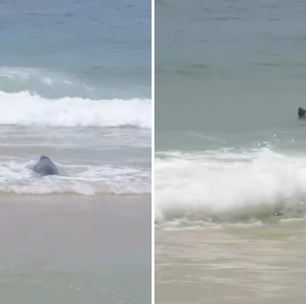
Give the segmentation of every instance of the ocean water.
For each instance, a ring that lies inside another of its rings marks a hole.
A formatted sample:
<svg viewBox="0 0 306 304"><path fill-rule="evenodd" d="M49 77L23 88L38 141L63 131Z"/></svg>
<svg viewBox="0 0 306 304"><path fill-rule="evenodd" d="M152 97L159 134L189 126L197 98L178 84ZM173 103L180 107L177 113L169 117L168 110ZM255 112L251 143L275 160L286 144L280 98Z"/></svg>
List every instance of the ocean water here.
<svg viewBox="0 0 306 304"><path fill-rule="evenodd" d="M1 133L1 154L0 159L1 191L19 193L107 193L150 193L150 183L151 104L150 95L150 3L146 1L127 1L123 3L110 1L95 1L85 2L79 1L55 2L41 1L39 5L29 2L19 4L11 2L3 2L1 9L3 16L1 33L4 46L1 51L0 68L0 101L2 110L0 115ZM36 161L41 154L47 154L57 163L63 172L64 178L56 178L48 181L47 189L43 189L44 180L36 181L38 190L26 180L32 176L26 166Z"/></svg>
<svg viewBox="0 0 306 304"><path fill-rule="evenodd" d="M50 218L46 219L51 228L52 240L52 247L57 249L54 260L60 263L64 254L59 243L63 242L62 235L53 227L51 219L59 206L71 205L71 216L68 221L72 221L75 215L73 201L76 210L86 204L93 221L99 222L95 217L95 205L113 202L112 208L106 210L110 219L124 203L131 204L131 213L146 218L150 205L151 181L151 2L146 0L132 1L79 1L75 0L61 1L44 1L34 2L29 0L21 2L7 1L0 2L0 35L2 43L0 61L0 173L0 197L1 213L13 206L9 214L12 221L35 218L42 212L50 213ZM119 279L123 272L135 277L135 282L146 282L131 291L130 298L124 299L125 303L148 303L150 299L150 247L136 266L128 271L129 259L116 255L111 266L113 295L105 293L85 293L88 303L118 303L124 294L119 293L126 281ZM51 289L59 290L59 296L51 303L77 303L77 297L61 291L60 285L66 280L75 278L72 273L70 277L52 276L50 288L40 292L37 299L38 303L51 295ZM27 250L28 260L22 255L25 251L14 245L8 248L10 263L3 261L2 270L15 265L25 258L29 265L29 272L23 275L30 280L32 271L31 260L36 248L43 245L33 242ZM17 303L16 293L24 299L23 303L33 303L34 292L26 293L26 285L20 286L11 279L9 289L2 285L0 299L7 303ZM33 175L31 168L42 154L49 156L59 168L60 176L39 178ZM92 287L107 282L107 278L98 278L106 261L101 262L97 256L90 262L97 267L98 277L92 276L86 272L86 264L95 248L88 247L88 254L77 256ZM32 234L44 228L34 221L36 228L25 225L23 234ZM137 219L134 224L147 232L146 238L150 239L149 224ZM90 231L90 224L83 236L99 234L98 226ZM77 211L75 226L82 225L82 212ZM129 245L120 249L130 257L134 249ZM109 226L100 228L111 230L117 223L108 220ZM51 253L46 250L40 258L42 262ZM67 239L74 238L80 229L76 228ZM104 234L100 237L101 247L106 238L113 238ZM9 229L8 222L2 221L2 229ZM130 226L133 217L127 217L125 225ZM147 207L136 208L140 200ZM65 225L58 222L65 236ZM35 202L46 204L46 211L41 210L43 206ZM82 270L71 269L78 272L77 276L82 276ZM13 241L22 241L22 234ZM67 271L62 264L58 271ZM85 246L80 238L79 247ZM128 241L132 234L124 236ZM87 215L84 210L84 222ZM19 216L20 212L24 212L24 216Z"/></svg>
<svg viewBox="0 0 306 304"><path fill-rule="evenodd" d="M301 304L305 299L306 295L300 283L304 273L303 244L305 240L306 166L305 122L298 119L297 108L306 106L305 21L303 17L306 7L302 1L242 1L238 0L210 1L187 1L156 0L156 114L155 210L156 232L156 298L158 303L286 303L292 299Z"/></svg>

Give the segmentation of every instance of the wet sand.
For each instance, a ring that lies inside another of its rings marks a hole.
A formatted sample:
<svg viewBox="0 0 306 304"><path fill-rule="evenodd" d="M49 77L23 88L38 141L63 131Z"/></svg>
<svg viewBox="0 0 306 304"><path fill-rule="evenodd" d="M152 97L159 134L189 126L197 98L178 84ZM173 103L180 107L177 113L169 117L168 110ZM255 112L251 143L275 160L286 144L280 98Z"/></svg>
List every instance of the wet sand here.
<svg viewBox="0 0 306 304"><path fill-rule="evenodd" d="M218 227L171 230L156 228L155 237L155 302L159 304L194 304L199 303L212 304L235 303L248 304L281 304L294 303L301 304L305 303L306 295L305 285L306 281L306 262L305 258L306 242L306 220L294 220L288 222L278 223L256 227Z"/></svg>
<svg viewBox="0 0 306 304"><path fill-rule="evenodd" d="M150 303L151 293L151 196L94 196L60 195L34 196L0 195L0 237L1 241L0 258L0 303L16 303L30 304L35 303L53 304L82 303Z"/></svg>

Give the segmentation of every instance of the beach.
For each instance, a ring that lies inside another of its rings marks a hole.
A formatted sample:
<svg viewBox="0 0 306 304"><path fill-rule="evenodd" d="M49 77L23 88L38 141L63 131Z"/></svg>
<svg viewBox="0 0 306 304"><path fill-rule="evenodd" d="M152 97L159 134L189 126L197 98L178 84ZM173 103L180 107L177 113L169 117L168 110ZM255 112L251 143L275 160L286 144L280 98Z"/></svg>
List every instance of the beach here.
<svg viewBox="0 0 306 304"><path fill-rule="evenodd" d="M5 303L33 303L41 300L45 303L99 303L103 302L112 303L150 303L151 268L150 229L149 225L151 214L149 195L136 197L97 196L85 197L66 195L28 196L18 196L7 195L1 197L0 208L1 212L0 229L2 247L1 251L0 276L1 301Z"/></svg>
<svg viewBox="0 0 306 304"><path fill-rule="evenodd" d="M151 293L151 222L150 218L151 172L151 1L140 1L137 5L132 1L73 1L35 2L28 0L21 3L5 2L1 4L1 29L3 45L0 63L0 209L1 240L0 303L150 303ZM42 154L48 156L58 169L59 175L41 176L32 171Z"/></svg>
<svg viewBox="0 0 306 304"><path fill-rule="evenodd" d="M155 288L156 303L272 303L305 302L306 293L303 288L305 262L304 257L305 224L306 168L305 121L298 119L297 107L305 107L305 82L306 72L304 59L305 39L303 29L305 23L302 15L305 10L305 4L298 0L290 3L283 1L194 1L190 2L163 0L156 2L156 95L155 107L156 125L155 178Z"/></svg>
<svg viewBox="0 0 306 304"><path fill-rule="evenodd" d="M304 285L305 281L305 260L304 256L306 231L305 220L269 225L262 225L250 227L241 225L241 227L233 226L215 227L207 226L190 229L156 230L156 303L268 303L280 303L284 304L292 301L302 304L305 297Z"/></svg>

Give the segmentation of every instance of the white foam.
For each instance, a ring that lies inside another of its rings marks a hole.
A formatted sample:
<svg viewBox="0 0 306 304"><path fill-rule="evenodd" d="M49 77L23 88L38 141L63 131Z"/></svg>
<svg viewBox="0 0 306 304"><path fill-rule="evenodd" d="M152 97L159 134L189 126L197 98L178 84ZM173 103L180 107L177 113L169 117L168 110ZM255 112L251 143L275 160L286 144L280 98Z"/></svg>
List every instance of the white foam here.
<svg viewBox="0 0 306 304"><path fill-rule="evenodd" d="M35 194L39 195L46 194L72 193L85 195L104 194L146 194L150 193L150 172L147 170L122 166L65 166L57 164L59 171L65 175L57 176L38 177L29 169L35 164L34 160L28 163L21 163L13 161L0 162L0 193L29 194Z"/></svg>
<svg viewBox="0 0 306 304"><path fill-rule="evenodd" d="M47 99L35 94L25 91L17 93L7 93L0 91L0 124L33 125L56 126L64 126L68 127L75 126L107 126L111 127L122 126L131 126L145 128L151 128L151 101L147 99L142 99L123 100L119 99L107 100L96 100L68 97L57 99Z"/></svg>
<svg viewBox="0 0 306 304"><path fill-rule="evenodd" d="M177 152L157 156L155 164L155 216L157 221L179 218L192 217L195 221L207 217L220 216L231 217L244 215L249 218L265 213L272 215L279 205L288 208L293 205L296 212L298 207L304 208L304 203L306 196L306 157L281 154L268 149L261 149L238 153L229 150L184 154Z"/></svg>

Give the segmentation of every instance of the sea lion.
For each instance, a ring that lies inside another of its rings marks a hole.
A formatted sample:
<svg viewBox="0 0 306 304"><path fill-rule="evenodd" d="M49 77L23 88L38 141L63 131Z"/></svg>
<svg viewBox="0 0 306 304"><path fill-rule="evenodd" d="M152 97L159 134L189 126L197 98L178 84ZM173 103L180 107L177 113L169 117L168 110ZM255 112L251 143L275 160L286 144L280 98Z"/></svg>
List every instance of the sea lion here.
<svg viewBox="0 0 306 304"><path fill-rule="evenodd" d="M299 118L305 118L306 114L306 110L300 107L298 109L298 114Z"/></svg>
<svg viewBox="0 0 306 304"><path fill-rule="evenodd" d="M51 160L50 158L44 155L43 154L40 158L38 163L34 166L32 170L37 173L43 176L52 175L59 175L58 170L56 166Z"/></svg>

